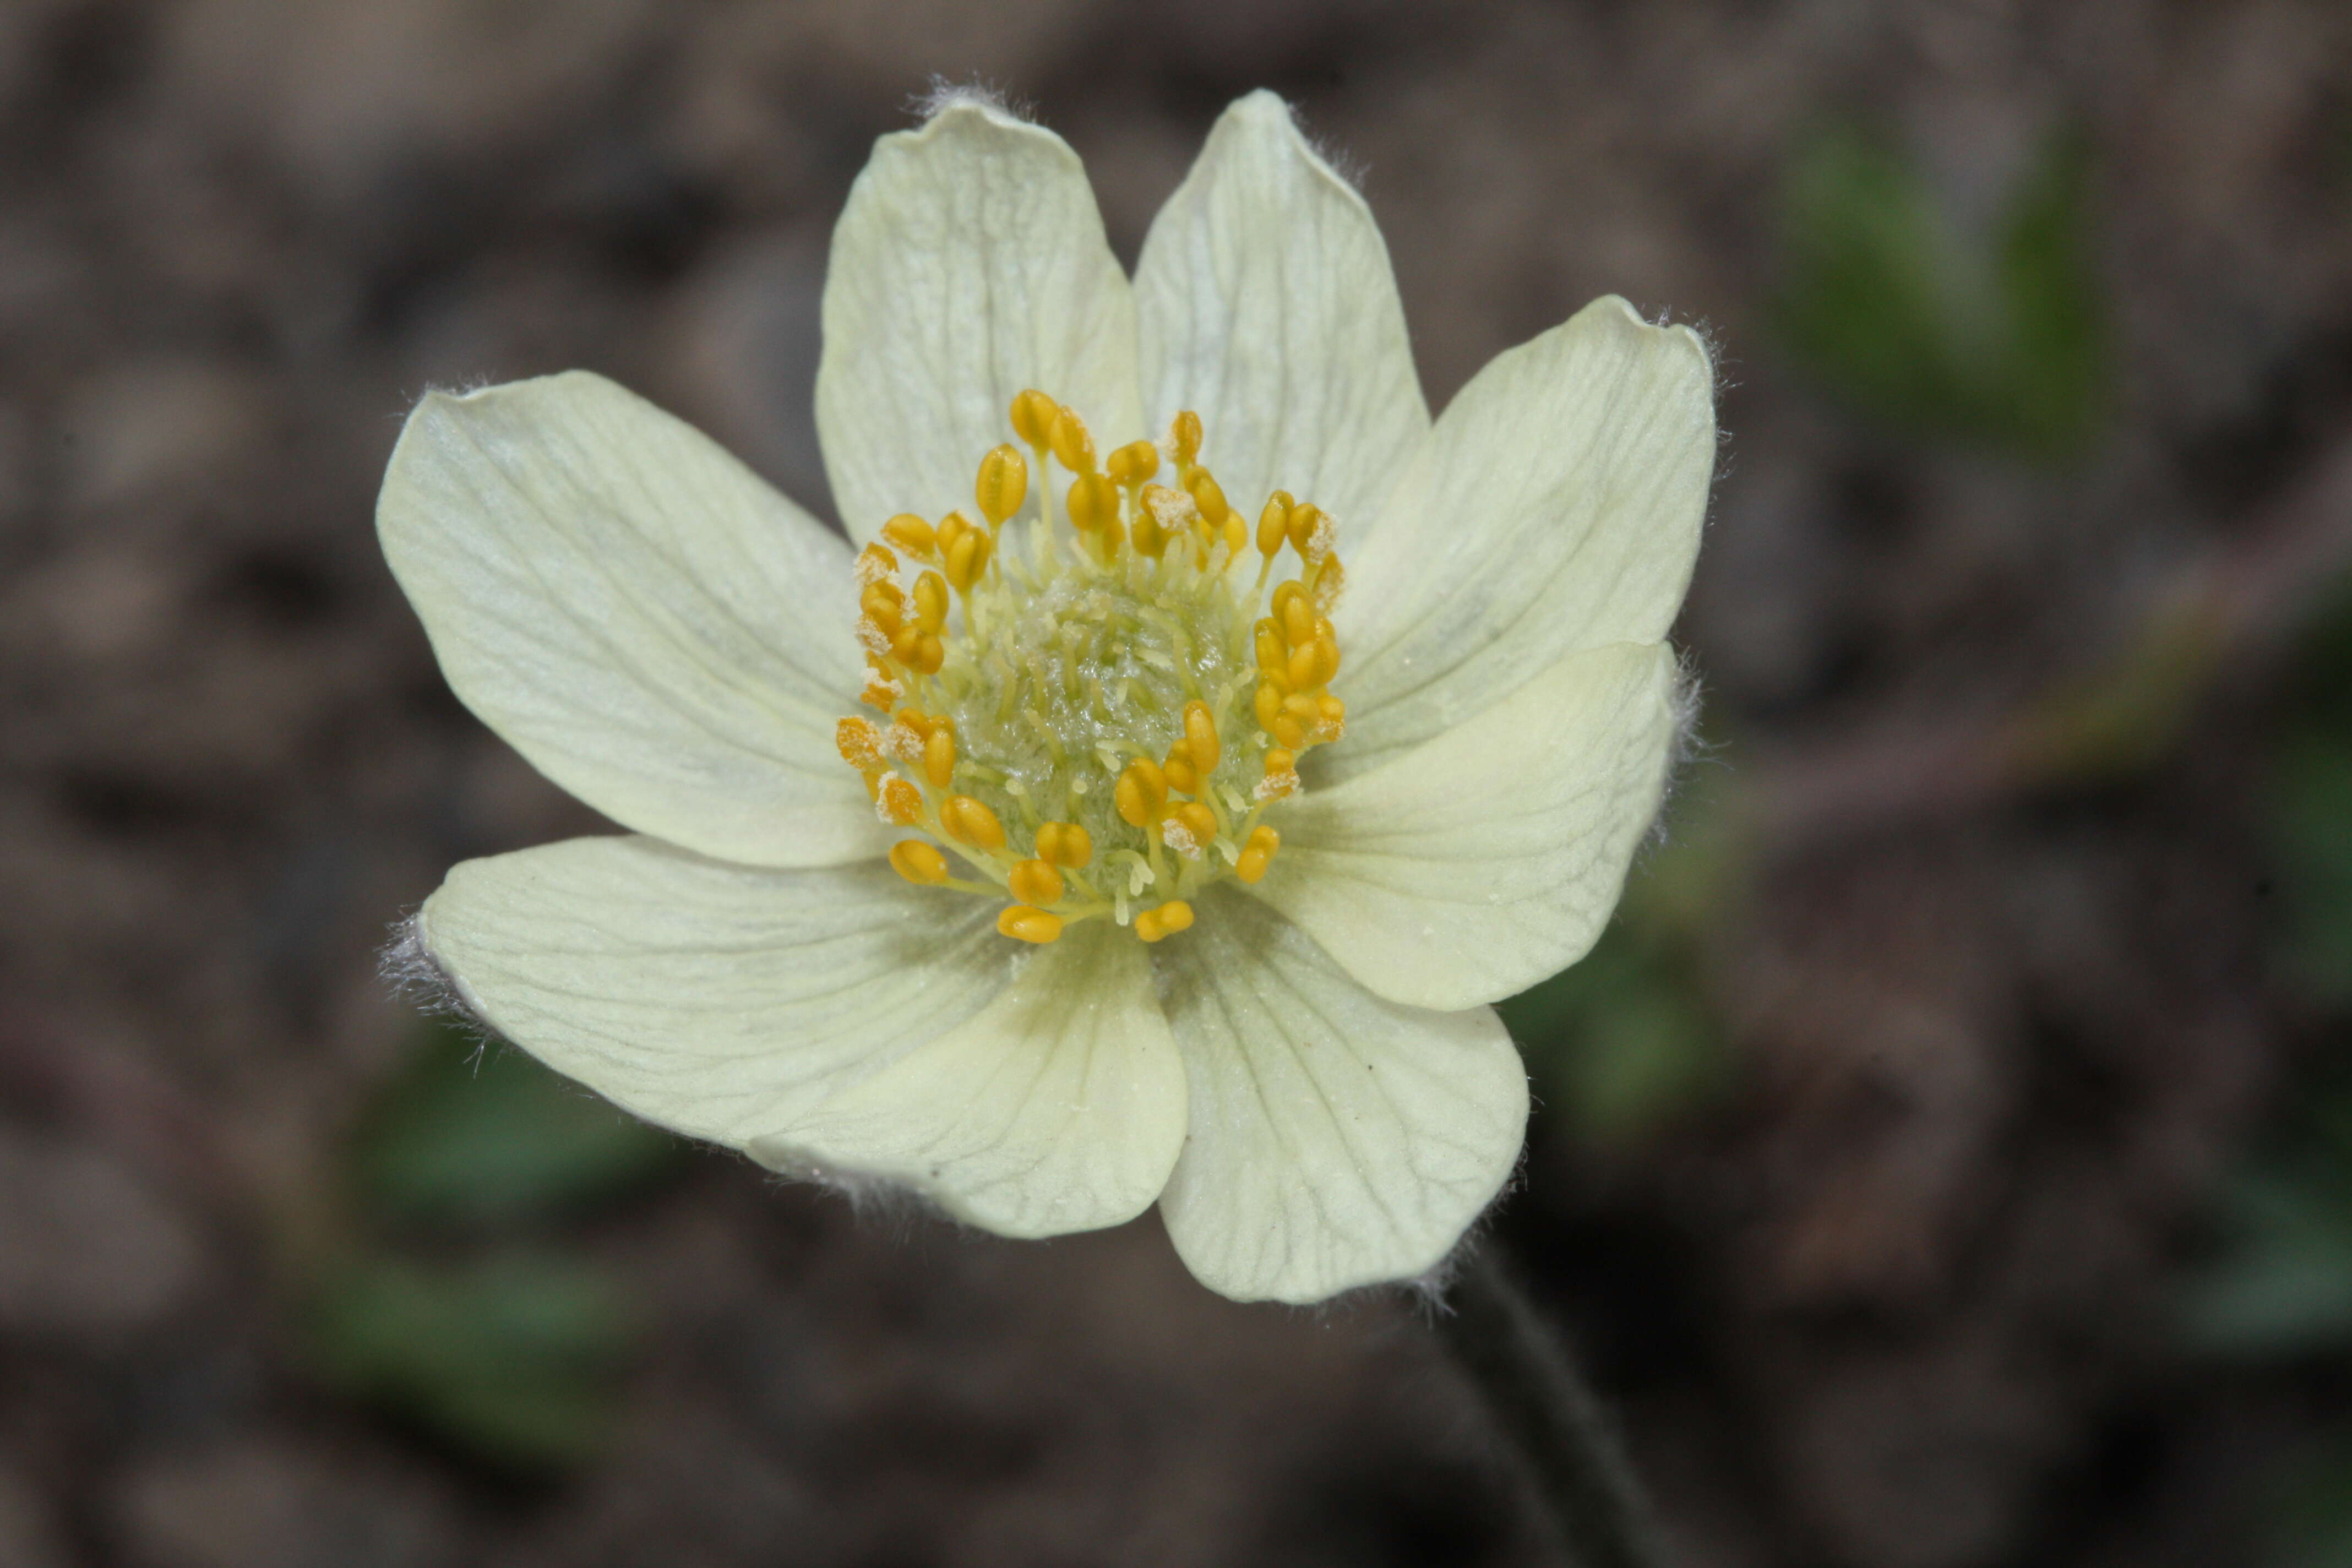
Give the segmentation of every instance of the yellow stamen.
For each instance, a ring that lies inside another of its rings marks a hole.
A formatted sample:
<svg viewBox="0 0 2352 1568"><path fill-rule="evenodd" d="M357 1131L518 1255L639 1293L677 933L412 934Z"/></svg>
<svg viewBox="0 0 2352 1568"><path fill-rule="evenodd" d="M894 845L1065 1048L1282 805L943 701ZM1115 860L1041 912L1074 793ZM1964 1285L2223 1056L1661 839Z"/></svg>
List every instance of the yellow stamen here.
<svg viewBox="0 0 2352 1568"><path fill-rule="evenodd" d="M1181 821L1200 845L1204 847L1215 838L1217 827L1216 819L1211 808L1196 800L1179 806L1172 815Z"/></svg>
<svg viewBox="0 0 2352 1568"><path fill-rule="evenodd" d="M1251 527L1202 459L1206 434L1196 413L1181 413L1162 443L1134 439L1098 453L1093 435L1075 410L1034 387L1012 400L1012 441L981 455L971 491L977 512L893 516L856 561L856 636L866 655L860 700L884 717L844 721L835 740L885 822L927 834L892 847L892 867L910 882L999 898L998 930L1016 941L1052 942L1073 921L1105 919L1155 942L1192 924L1196 890L1230 877L1250 884L1265 878L1281 840L1260 816L1299 790L1298 758L1345 734L1345 706L1328 688L1340 663L1330 615L1343 581L1328 514L1277 489ZM1226 570L1255 543L1263 559L1254 583ZM1274 582L1273 565L1286 546L1302 558L1294 580ZM1063 515L1081 544L1075 559L1055 543ZM1069 473L1054 482L1040 465L1051 459ZM1119 559L1130 541L1143 560ZM959 853L973 871L950 872Z"/></svg>
<svg viewBox="0 0 2352 1568"><path fill-rule="evenodd" d="M1142 827L1155 820L1160 806L1166 802L1169 787L1164 772L1148 758L1137 758L1124 770L1115 788L1115 804L1119 816L1131 826Z"/></svg>
<svg viewBox="0 0 2352 1568"><path fill-rule="evenodd" d="M920 558L929 558L938 545L936 533L928 522L915 514L902 513L890 519L880 531L883 538L909 554Z"/></svg>
<svg viewBox="0 0 2352 1568"><path fill-rule="evenodd" d="M1054 942L1062 933L1063 921L1046 910L1019 905L1006 906L998 917L997 929L1003 935L1030 943L1041 945Z"/></svg>
<svg viewBox="0 0 2352 1568"><path fill-rule="evenodd" d="M1040 826L1036 839L1037 857L1052 865L1080 870L1091 862L1093 853L1092 837L1082 825L1050 820Z"/></svg>
<svg viewBox="0 0 2352 1568"><path fill-rule="evenodd" d="M1011 869L1008 879L1009 889L1013 897L1024 904L1044 907L1058 903L1065 893L1064 879L1055 867L1043 858L1019 861Z"/></svg>
<svg viewBox="0 0 2352 1568"><path fill-rule="evenodd" d="M891 848L888 858L891 865L907 880L920 885L940 885L946 882L950 875L950 867L944 856L936 847L919 839L902 840Z"/></svg>
<svg viewBox="0 0 2352 1568"><path fill-rule="evenodd" d="M1171 745L1163 765L1163 773L1170 789L1175 793L1196 794L1200 787L1200 773L1193 763L1186 742L1181 739Z"/></svg>
<svg viewBox="0 0 2352 1568"><path fill-rule="evenodd" d="M1242 851L1235 868L1235 875L1245 884L1255 884L1261 880L1279 846L1279 836L1271 826L1261 825L1252 831Z"/></svg>
<svg viewBox="0 0 2352 1568"><path fill-rule="evenodd" d="M940 823L948 836L983 850L994 850L1003 847L1005 840L1002 824L992 810L983 803L968 795L950 795L940 809Z"/></svg>
<svg viewBox="0 0 2352 1568"><path fill-rule="evenodd" d="M1286 531L1288 541L1303 558L1307 558L1325 514L1311 503L1304 503L1293 509L1287 520Z"/></svg>
<svg viewBox="0 0 2352 1568"><path fill-rule="evenodd" d="M1254 713L1261 730L1271 731L1284 710L1284 698L1282 690L1268 681L1258 686L1254 700Z"/></svg>
<svg viewBox="0 0 2352 1568"><path fill-rule="evenodd" d="M943 727L931 730L924 744L923 758L926 778L934 788L946 789L952 781L956 758L956 748L952 734Z"/></svg>
<svg viewBox="0 0 2352 1568"><path fill-rule="evenodd" d="M920 822L923 805L921 793L913 784L893 773L885 774L880 780L877 800L877 813L884 821L897 826L910 826Z"/></svg>
<svg viewBox="0 0 2352 1568"><path fill-rule="evenodd" d="M1263 618L1257 623L1255 634L1255 647L1257 664L1261 670L1269 674L1286 673L1287 649L1277 625L1270 618Z"/></svg>
<svg viewBox="0 0 2352 1568"><path fill-rule="evenodd" d="M946 582L937 572L925 571L917 580L913 595L919 625L925 633L938 634L944 630L950 605L949 591Z"/></svg>
<svg viewBox="0 0 2352 1568"><path fill-rule="evenodd" d="M1130 488L1152 478L1157 474L1162 460L1159 448L1150 440L1137 440L1116 449L1106 461L1107 475L1118 485Z"/></svg>
<svg viewBox="0 0 2352 1568"><path fill-rule="evenodd" d="M969 594L985 569L990 552L990 535L977 530L967 528L959 532L952 546L948 551L945 562L946 581L959 592Z"/></svg>
<svg viewBox="0 0 2352 1568"><path fill-rule="evenodd" d="M1097 532L1117 521L1119 500L1118 488L1108 477L1101 473L1081 473L1072 482L1066 495L1067 514L1073 528L1083 533Z"/></svg>
<svg viewBox="0 0 2352 1568"><path fill-rule="evenodd" d="M1095 446L1091 434L1076 410L1065 406L1059 410L1050 428L1049 440L1055 457L1066 468L1076 473L1092 472L1096 466Z"/></svg>
<svg viewBox="0 0 2352 1568"><path fill-rule="evenodd" d="M1295 503L1287 491L1276 490L1270 496L1262 511L1256 530L1255 540L1257 550L1270 560L1278 553L1286 539L1288 516Z"/></svg>
<svg viewBox="0 0 2352 1568"><path fill-rule="evenodd" d="M1028 476L1027 463L1019 451L1010 445L999 445L983 457L975 482L975 500L992 528L999 527L1017 510L1026 498Z"/></svg>
<svg viewBox="0 0 2352 1568"><path fill-rule="evenodd" d="M1190 928L1195 920L1191 904L1181 900L1172 900L1139 914L1133 924L1138 936L1148 943L1155 943L1168 936Z"/></svg>
<svg viewBox="0 0 2352 1568"><path fill-rule="evenodd" d="M863 773L873 773L887 765L882 749L882 736L876 725L862 717L841 718L836 726L836 747L845 762Z"/></svg>
<svg viewBox="0 0 2352 1568"><path fill-rule="evenodd" d="M1192 763L1203 773L1214 772L1221 759L1220 741L1212 713L1206 702L1195 700L1187 703L1183 711L1184 742Z"/></svg>
<svg viewBox="0 0 2352 1568"><path fill-rule="evenodd" d="M1171 437L1180 471L1191 468L1197 460L1204 437L1202 422L1196 412L1186 410L1177 414L1171 423Z"/></svg>
<svg viewBox="0 0 2352 1568"><path fill-rule="evenodd" d="M1186 479L1184 487L1194 501L1202 519L1211 529L1221 533L1231 510L1221 487L1207 469L1195 468Z"/></svg>
<svg viewBox="0 0 2352 1568"><path fill-rule="evenodd" d="M1061 405L1042 391L1029 389L1018 394L1010 406L1010 422L1020 439L1034 450L1048 447L1053 423L1061 411Z"/></svg>

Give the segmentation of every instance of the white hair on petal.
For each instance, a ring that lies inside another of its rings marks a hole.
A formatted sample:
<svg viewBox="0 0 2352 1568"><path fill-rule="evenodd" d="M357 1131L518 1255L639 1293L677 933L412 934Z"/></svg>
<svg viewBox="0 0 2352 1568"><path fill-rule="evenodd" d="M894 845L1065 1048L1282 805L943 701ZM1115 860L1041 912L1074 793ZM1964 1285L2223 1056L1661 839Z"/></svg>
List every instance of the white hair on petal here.
<svg viewBox="0 0 2352 1568"><path fill-rule="evenodd" d="M954 81L943 75L933 75L925 91L913 96L908 103L908 111L926 124L950 109L961 106L977 107L1027 122L1033 119L1030 104L1011 99L1003 89L976 76L967 81Z"/></svg>
<svg viewBox="0 0 2352 1568"><path fill-rule="evenodd" d="M474 1032L486 1042L499 1037L457 979L443 966L427 947L423 933L422 910L409 914L391 927L392 937L378 955L378 973L393 995L430 1016L448 1019Z"/></svg>

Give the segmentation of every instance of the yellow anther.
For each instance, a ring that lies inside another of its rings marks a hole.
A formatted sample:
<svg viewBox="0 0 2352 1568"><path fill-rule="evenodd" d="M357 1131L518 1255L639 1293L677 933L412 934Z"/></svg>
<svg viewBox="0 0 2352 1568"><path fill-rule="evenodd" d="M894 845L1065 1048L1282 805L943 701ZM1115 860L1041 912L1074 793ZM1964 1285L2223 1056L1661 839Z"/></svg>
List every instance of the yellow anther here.
<svg viewBox="0 0 2352 1568"><path fill-rule="evenodd" d="M956 759L956 745L952 735L946 728L933 728L924 743L923 761L926 777L934 788L946 789L952 781Z"/></svg>
<svg viewBox="0 0 2352 1568"><path fill-rule="evenodd" d="M1000 912L996 928L1002 935L1024 942L1041 945L1054 942L1062 932L1063 923L1059 918L1045 910L1020 905L1010 905Z"/></svg>
<svg viewBox="0 0 2352 1568"><path fill-rule="evenodd" d="M1282 632L1287 646L1294 647L1312 637L1314 619L1311 599L1304 584L1296 579L1278 584L1272 595L1269 603L1270 615Z"/></svg>
<svg viewBox="0 0 2352 1568"><path fill-rule="evenodd" d="M1231 510L1221 487L1207 469L1196 468L1186 477L1184 488L1193 500L1202 518L1211 529L1221 532Z"/></svg>
<svg viewBox="0 0 2352 1568"><path fill-rule="evenodd" d="M1256 623L1255 632L1255 647L1257 664L1261 670L1269 673L1286 673L1287 649L1277 624L1270 618L1262 618Z"/></svg>
<svg viewBox="0 0 2352 1568"><path fill-rule="evenodd" d="M854 578L862 587L888 578L897 572L898 564L897 558L889 549L878 543L868 543L860 552L854 563Z"/></svg>
<svg viewBox="0 0 2352 1568"><path fill-rule="evenodd" d="M840 720L836 726L836 746L845 762L861 773L871 773L887 766L883 752L881 732L874 723L861 717L847 717Z"/></svg>
<svg viewBox="0 0 2352 1568"><path fill-rule="evenodd" d="M1193 800L1178 806L1170 814L1171 820L1181 824L1193 839L1196 853L1205 848L1216 837L1217 826L1215 816L1209 806Z"/></svg>
<svg viewBox="0 0 2352 1568"><path fill-rule="evenodd" d="M1345 574L1339 557L1334 553L1326 556L1316 570L1313 590L1313 601L1318 616L1328 616L1339 598L1345 584Z"/></svg>
<svg viewBox="0 0 2352 1568"><path fill-rule="evenodd" d="M1310 689L1322 683L1316 678L1319 665L1318 646L1311 640L1293 648L1287 658L1286 672L1294 687Z"/></svg>
<svg viewBox="0 0 2352 1568"><path fill-rule="evenodd" d="M892 773L883 776L877 796L877 810L884 820L897 826L914 826L921 819L923 803L919 790L908 780Z"/></svg>
<svg viewBox="0 0 2352 1568"><path fill-rule="evenodd" d="M870 666L866 669L859 700L864 704L888 713L904 696L904 687L885 669Z"/></svg>
<svg viewBox="0 0 2352 1568"><path fill-rule="evenodd" d="M1168 795L1168 782L1160 767L1147 758L1137 758L1123 771L1114 789L1114 803L1120 817L1133 826L1143 827L1155 819Z"/></svg>
<svg viewBox="0 0 2352 1568"><path fill-rule="evenodd" d="M937 546L937 533L924 519L910 513L901 513L890 519L880 531L883 538L909 554L919 557L929 557Z"/></svg>
<svg viewBox="0 0 2352 1568"><path fill-rule="evenodd" d="M971 525L958 512L952 512L941 521L936 531L936 544L942 560L951 552L956 542L971 530Z"/></svg>
<svg viewBox="0 0 2352 1568"><path fill-rule="evenodd" d="M940 824L949 836L983 850L993 850L1003 847L1005 838L1002 826L992 810L983 803L968 795L950 795L940 809Z"/></svg>
<svg viewBox="0 0 2352 1568"><path fill-rule="evenodd" d="M1189 469L1196 461L1204 438L1202 423L1197 412L1186 410L1177 414L1171 423L1171 437L1180 470Z"/></svg>
<svg viewBox="0 0 2352 1568"><path fill-rule="evenodd" d="M1340 656L1334 625L1328 617L1318 620L1315 647L1318 658L1316 685L1325 685L1339 673Z"/></svg>
<svg viewBox="0 0 2352 1568"><path fill-rule="evenodd" d="M1146 485L1133 521L1131 542L1138 552L1153 559L1160 558L1167 547L1169 533L1160 518L1165 508L1154 504L1157 498L1173 493L1158 485Z"/></svg>
<svg viewBox="0 0 2352 1568"><path fill-rule="evenodd" d="M1096 452L1093 438L1082 418L1073 408L1061 407L1054 419L1049 431L1049 440L1054 455L1065 468L1076 472L1092 472L1096 466Z"/></svg>
<svg viewBox="0 0 2352 1568"><path fill-rule="evenodd" d="M1286 539L1287 520L1295 501L1287 491L1276 490L1268 499L1259 519L1255 537L1256 546L1260 552L1268 557L1277 554Z"/></svg>
<svg viewBox="0 0 2352 1568"><path fill-rule="evenodd" d="M1295 771L1296 758L1291 750L1277 748L1271 749L1264 755L1264 769L1268 778L1283 773Z"/></svg>
<svg viewBox="0 0 2352 1568"><path fill-rule="evenodd" d="M1162 459L1158 446L1148 440L1137 440L1114 450L1105 461L1108 477L1121 486L1133 486L1153 478L1160 468Z"/></svg>
<svg viewBox="0 0 2352 1568"><path fill-rule="evenodd" d="M1228 510L1223 524L1223 535L1229 559L1240 557L1249 544L1249 530L1238 510Z"/></svg>
<svg viewBox="0 0 2352 1568"><path fill-rule="evenodd" d="M916 884L934 886L943 884L950 876L950 866L941 851L929 843L917 839L908 839L895 845L889 852L888 858L894 868L906 879Z"/></svg>
<svg viewBox="0 0 2352 1568"><path fill-rule="evenodd" d="M1185 741L1179 739L1171 747L1163 764L1163 773L1169 787L1173 793L1196 794L1200 787L1200 774L1193 763Z"/></svg>
<svg viewBox="0 0 2352 1568"><path fill-rule="evenodd" d="M984 572L990 553L991 537L979 530L967 528L960 533L946 554L945 566L946 579L957 591L969 594Z"/></svg>
<svg viewBox="0 0 2352 1568"><path fill-rule="evenodd" d="M1195 766L1203 773L1213 772L1221 757L1220 742L1213 714L1205 701L1194 700L1187 703L1183 710L1184 744Z"/></svg>
<svg viewBox="0 0 2352 1568"><path fill-rule="evenodd" d="M1049 821L1041 825L1036 837L1035 851L1037 858L1055 866L1076 869L1082 868L1091 862L1093 852L1091 836L1084 826L1071 823Z"/></svg>
<svg viewBox="0 0 2352 1568"><path fill-rule="evenodd" d="M1315 542L1318 527L1325 520L1321 510L1311 503L1303 503L1291 510L1286 531L1288 541L1302 557L1307 557Z"/></svg>
<svg viewBox="0 0 2352 1568"><path fill-rule="evenodd" d="M887 582L878 582L866 587L860 595L860 610L872 618L887 636L895 639L903 626L904 595L895 585Z"/></svg>
<svg viewBox="0 0 2352 1568"><path fill-rule="evenodd" d="M908 625L899 626L890 635L889 647L890 656L911 667L919 660L920 645L923 634L919 626Z"/></svg>
<svg viewBox="0 0 2352 1568"><path fill-rule="evenodd" d="M1100 472L1078 474L1069 487L1066 497L1067 512L1072 527L1082 532L1092 533L1116 521L1119 503L1118 488L1109 478Z"/></svg>
<svg viewBox="0 0 2352 1568"><path fill-rule="evenodd" d="M943 631L950 605L949 590L946 582L937 572L926 571L917 579L913 595L918 622L924 632L938 633Z"/></svg>
<svg viewBox="0 0 2352 1568"><path fill-rule="evenodd" d="M1138 936L1146 942L1154 942L1190 928L1193 922L1193 912L1189 903L1180 900L1172 900L1137 915L1133 927Z"/></svg>
<svg viewBox="0 0 2352 1568"><path fill-rule="evenodd" d="M994 447L982 459L977 474L974 491L976 502L992 527L1000 526L1020 508L1027 496L1028 463L1015 447L1008 444Z"/></svg>
<svg viewBox="0 0 2352 1568"><path fill-rule="evenodd" d="M907 661L917 673L927 676L937 674L944 664L945 647L943 639L938 634L925 633L920 636L919 646Z"/></svg>
<svg viewBox="0 0 2352 1568"><path fill-rule="evenodd" d="M1293 713L1286 710L1277 714L1265 728L1279 746L1295 752L1307 743L1307 731L1305 722Z"/></svg>
<svg viewBox="0 0 2352 1568"><path fill-rule="evenodd" d="M1282 692L1271 683L1261 683L1254 698L1253 710L1261 730L1271 730L1283 710L1284 697Z"/></svg>
<svg viewBox="0 0 2352 1568"><path fill-rule="evenodd" d="M1261 825L1252 832L1245 843L1235 867L1235 874L1244 883L1254 884L1262 879L1273 858L1279 848L1279 837L1272 827Z"/></svg>
<svg viewBox="0 0 2352 1568"><path fill-rule="evenodd" d="M1010 420L1016 436L1032 448L1045 448L1048 444L1053 425L1061 409L1060 405L1049 395L1036 389L1027 389L1016 395L1010 407Z"/></svg>
<svg viewBox="0 0 2352 1568"><path fill-rule="evenodd" d="M1064 879L1052 864L1043 858L1033 858L1017 862L1009 872L1008 884L1013 896L1023 903L1042 908L1060 902L1065 891Z"/></svg>
<svg viewBox="0 0 2352 1568"><path fill-rule="evenodd" d="M1344 701L1327 693L1317 700L1317 721L1324 727L1336 729L1344 725L1346 711Z"/></svg>

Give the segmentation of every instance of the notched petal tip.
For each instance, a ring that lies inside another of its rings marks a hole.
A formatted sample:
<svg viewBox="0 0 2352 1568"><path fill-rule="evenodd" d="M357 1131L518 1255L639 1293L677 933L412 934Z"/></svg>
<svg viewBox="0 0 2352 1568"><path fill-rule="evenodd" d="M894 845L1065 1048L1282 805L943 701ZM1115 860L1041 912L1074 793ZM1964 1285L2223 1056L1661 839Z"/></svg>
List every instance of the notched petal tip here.
<svg viewBox="0 0 2352 1568"><path fill-rule="evenodd" d="M999 86L977 79L958 83L943 76L933 76L927 89L915 99L910 108L926 126L955 111L972 112L997 121L1019 124L1030 122L1024 107L1014 104Z"/></svg>
<svg viewBox="0 0 2352 1568"><path fill-rule="evenodd" d="M1622 296L1612 293L1596 297L1570 319L1573 322L1589 319L1592 327L1607 326L1624 330L1629 337L1647 347L1675 346L1690 353L1711 390L1716 377L1716 356L1712 343L1700 331L1686 322L1668 322L1663 315L1656 322L1644 318L1633 305Z"/></svg>

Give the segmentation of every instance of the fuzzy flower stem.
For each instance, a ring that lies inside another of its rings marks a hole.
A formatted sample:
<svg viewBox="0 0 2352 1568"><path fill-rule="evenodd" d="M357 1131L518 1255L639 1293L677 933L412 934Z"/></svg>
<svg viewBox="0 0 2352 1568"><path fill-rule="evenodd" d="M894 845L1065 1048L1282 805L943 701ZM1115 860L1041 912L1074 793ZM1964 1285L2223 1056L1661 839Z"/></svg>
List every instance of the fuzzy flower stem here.
<svg viewBox="0 0 2352 1568"><path fill-rule="evenodd" d="M1577 1370L1567 1349L1489 1240L1470 1253L1436 1322L1436 1333L1474 1383L1490 1415L1516 1450L1538 1490L1571 1562L1580 1568L1668 1568L1650 1505L1606 1410Z"/></svg>

